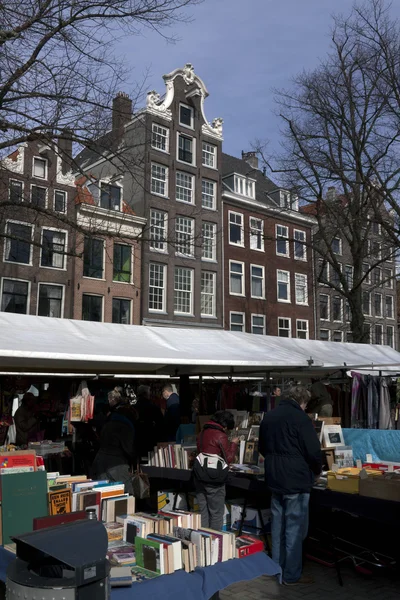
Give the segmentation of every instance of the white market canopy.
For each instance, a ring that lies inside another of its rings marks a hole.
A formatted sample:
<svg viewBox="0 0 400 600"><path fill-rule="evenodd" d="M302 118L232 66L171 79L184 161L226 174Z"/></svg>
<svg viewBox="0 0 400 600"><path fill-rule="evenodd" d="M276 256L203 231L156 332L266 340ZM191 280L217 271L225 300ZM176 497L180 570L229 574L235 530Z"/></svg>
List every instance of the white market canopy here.
<svg viewBox="0 0 400 600"><path fill-rule="evenodd" d="M311 375L333 372L342 369L363 368L400 372L400 353L387 346L339 343L285 338L197 328L170 328L123 325L22 315L0 312L0 372L39 373L67 373L109 375L127 374L190 375L267 375L304 373Z"/></svg>

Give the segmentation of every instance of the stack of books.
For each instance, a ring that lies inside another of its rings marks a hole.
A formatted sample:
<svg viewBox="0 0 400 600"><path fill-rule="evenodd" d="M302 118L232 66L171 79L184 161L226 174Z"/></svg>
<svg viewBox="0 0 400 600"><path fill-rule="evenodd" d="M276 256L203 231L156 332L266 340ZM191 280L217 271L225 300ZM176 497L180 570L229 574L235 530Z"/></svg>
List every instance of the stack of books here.
<svg viewBox="0 0 400 600"><path fill-rule="evenodd" d="M153 451L148 453L148 462L149 466L169 468L186 469L192 468L197 452L197 446L193 444L160 443L155 447Z"/></svg>

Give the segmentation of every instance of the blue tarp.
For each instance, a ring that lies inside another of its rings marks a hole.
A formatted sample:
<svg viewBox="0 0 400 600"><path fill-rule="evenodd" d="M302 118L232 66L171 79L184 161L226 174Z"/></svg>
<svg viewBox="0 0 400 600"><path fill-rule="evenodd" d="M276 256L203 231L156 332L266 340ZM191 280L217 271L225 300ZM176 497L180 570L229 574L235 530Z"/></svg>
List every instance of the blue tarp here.
<svg viewBox="0 0 400 600"><path fill-rule="evenodd" d="M353 451L354 459L366 462L366 454L371 454L373 461L379 462L381 461L400 462L400 430L384 430L350 429L343 429L343 433L345 444L353 447Z"/></svg>

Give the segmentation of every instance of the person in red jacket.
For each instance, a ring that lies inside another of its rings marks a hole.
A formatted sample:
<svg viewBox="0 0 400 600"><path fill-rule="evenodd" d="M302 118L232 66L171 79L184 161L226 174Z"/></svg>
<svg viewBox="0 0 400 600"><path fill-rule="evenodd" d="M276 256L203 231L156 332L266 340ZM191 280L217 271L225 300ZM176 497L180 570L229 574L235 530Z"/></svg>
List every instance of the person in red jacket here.
<svg viewBox="0 0 400 600"><path fill-rule="evenodd" d="M223 457L228 464L233 463L237 450L238 442L238 438L234 438L232 442L229 442L227 431L234 429L234 416L228 411L217 411L210 421L204 425L202 432L198 438L197 447L199 453L213 454ZM209 528L216 530L222 530L225 503L225 485L213 486L205 484L195 479L195 483L197 498L201 514L201 521L202 527Z"/></svg>

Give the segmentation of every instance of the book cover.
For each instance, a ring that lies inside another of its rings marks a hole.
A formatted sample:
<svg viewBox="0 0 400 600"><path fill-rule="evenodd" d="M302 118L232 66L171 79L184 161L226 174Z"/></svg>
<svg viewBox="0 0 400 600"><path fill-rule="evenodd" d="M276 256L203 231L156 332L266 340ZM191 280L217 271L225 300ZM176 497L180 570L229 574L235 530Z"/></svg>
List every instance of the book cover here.
<svg viewBox="0 0 400 600"><path fill-rule="evenodd" d="M137 537L135 541L136 559L137 565L151 571L155 572L160 575L165 573L164 564L164 548L162 543Z"/></svg>

